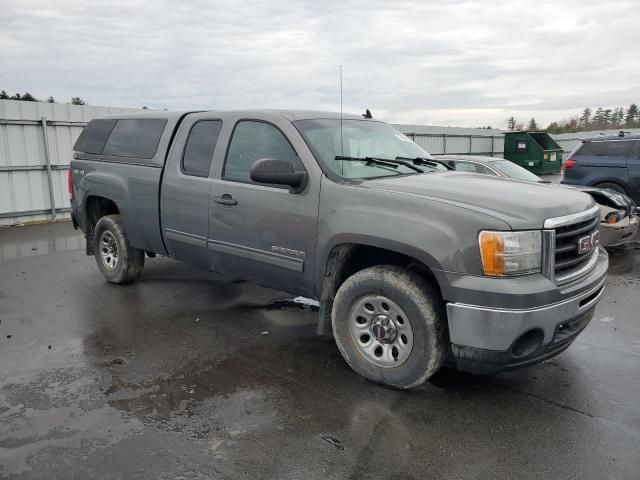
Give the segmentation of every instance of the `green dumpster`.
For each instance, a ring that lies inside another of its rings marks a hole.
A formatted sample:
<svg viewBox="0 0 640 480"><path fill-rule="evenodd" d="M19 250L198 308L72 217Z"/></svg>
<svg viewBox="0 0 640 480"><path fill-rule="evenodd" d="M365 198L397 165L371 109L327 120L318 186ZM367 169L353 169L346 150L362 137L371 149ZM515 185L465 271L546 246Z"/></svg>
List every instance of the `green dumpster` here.
<svg viewBox="0 0 640 480"><path fill-rule="evenodd" d="M559 173L561 169L563 150L553 139L547 132L509 132L505 134L504 158L509 160L525 168L535 174L542 174Z"/></svg>

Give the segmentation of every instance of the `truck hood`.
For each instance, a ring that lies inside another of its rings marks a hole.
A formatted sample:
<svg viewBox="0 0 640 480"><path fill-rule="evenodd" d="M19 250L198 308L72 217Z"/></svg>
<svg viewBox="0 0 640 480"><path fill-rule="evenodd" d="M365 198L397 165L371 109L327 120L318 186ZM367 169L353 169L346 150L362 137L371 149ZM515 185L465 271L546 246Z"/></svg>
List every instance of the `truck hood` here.
<svg viewBox="0 0 640 480"><path fill-rule="evenodd" d="M434 173L383 178L363 181L362 187L377 189L396 194L416 196L430 201L447 203L495 217L505 222L514 230L542 228L545 219L581 212L595 205L593 198L588 194L554 185L520 181L494 176L457 172Z"/></svg>

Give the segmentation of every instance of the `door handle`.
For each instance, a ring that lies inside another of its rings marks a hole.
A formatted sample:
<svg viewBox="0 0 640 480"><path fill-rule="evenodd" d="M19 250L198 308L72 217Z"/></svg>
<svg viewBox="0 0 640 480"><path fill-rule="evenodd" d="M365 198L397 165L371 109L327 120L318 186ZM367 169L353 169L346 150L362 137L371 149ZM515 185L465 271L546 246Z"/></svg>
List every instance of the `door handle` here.
<svg viewBox="0 0 640 480"><path fill-rule="evenodd" d="M233 198L230 194L223 194L222 196L218 196L214 197L214 202L224 205L230 206L233 205L237 205L238 201L234 199Z"/></svg>

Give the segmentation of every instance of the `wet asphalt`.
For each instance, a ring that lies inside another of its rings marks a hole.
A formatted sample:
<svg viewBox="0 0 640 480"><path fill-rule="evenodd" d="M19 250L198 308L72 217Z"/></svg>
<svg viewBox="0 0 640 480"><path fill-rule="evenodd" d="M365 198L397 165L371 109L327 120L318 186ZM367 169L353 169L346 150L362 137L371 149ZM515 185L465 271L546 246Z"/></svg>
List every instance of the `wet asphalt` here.
<svg viewBox="0 0 640 480"><path fill-rule="evenodd" d="M348 369L332 340L315 336L316 310L288 301L289 295L232 280L167 259L148 259L143 276L132 286L106 284L92 258L84 255L82 238L66 223L0 229L0 479L182 479L237 478L320 479L330 478L443 479L542 478L640 479L640 249L631 246L613 251L607 289L590 325L566 352L540 365L484 378L443 369L425 385L409 392L395 391L369 383Z"/></svg>

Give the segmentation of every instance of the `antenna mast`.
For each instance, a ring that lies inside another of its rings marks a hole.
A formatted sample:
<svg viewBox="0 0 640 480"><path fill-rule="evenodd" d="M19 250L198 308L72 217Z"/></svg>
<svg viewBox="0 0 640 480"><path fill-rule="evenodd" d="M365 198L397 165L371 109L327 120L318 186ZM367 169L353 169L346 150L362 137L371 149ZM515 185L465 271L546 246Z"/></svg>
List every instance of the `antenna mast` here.
<svg viewBox="0 0 640 480"><path fill-rule="evenodd" d="M341 151L341 155L344 156L343 137L343 83L342 64L339 68L340 78L340 129ZM344 161L343 164L344 166Z"/></svg>

